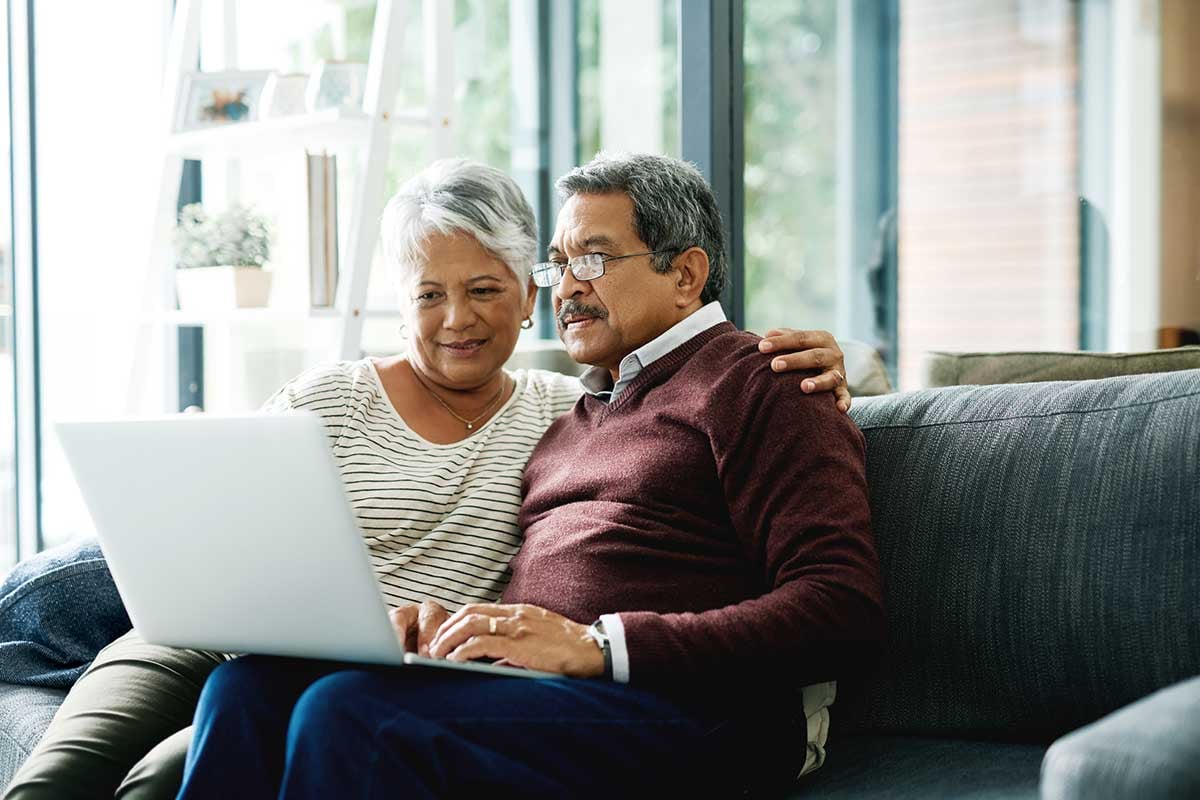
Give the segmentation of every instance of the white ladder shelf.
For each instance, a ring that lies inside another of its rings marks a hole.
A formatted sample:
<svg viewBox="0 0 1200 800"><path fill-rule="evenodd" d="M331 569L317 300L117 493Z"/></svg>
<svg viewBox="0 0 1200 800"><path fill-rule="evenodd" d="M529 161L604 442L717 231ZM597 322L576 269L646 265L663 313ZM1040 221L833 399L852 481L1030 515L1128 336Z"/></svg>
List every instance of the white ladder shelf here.
<svg viewBox="0 0 1200 800"><path fill-rule="evenodd" d="M424 77L427 108L397 111L392 108L399 86L399 63L406 13L415 0L378 0L376 10L361 112L327 111L179 132L174 130L188 74L198 65L202 0L177 0L172 22L161 103L162 158L146 283L153 323L168 326L160 353L165 374L164 401L168 412L177 399L178 359L175 331L179 325L202 325L247 320L339 319L339 358L359 358L371 262L379 234L391 131L394 125L418 125L427 128L429 161L450 155L452 149L453 43L453 3L423 0ZM184 160L211 157L242 159L283 152L327 149L346 144L358 145L360 155L355 168L348 237L339 257L341 268L334 308L262 309L232 310L210 315L182 314L175 310L175 268L172 240ZM226 69L236 69L234 0L223 0Z"/></svg>

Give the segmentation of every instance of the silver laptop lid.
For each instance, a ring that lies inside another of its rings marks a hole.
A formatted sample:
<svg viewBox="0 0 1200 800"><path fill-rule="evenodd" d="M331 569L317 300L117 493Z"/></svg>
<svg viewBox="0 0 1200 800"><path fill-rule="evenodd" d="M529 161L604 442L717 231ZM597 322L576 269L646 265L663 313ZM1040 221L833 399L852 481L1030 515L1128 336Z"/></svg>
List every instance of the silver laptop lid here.
<svg viewBox="0 0 1200 800"><path fill-rule="evenodd" d="M318 416L309 414L237 416L183 415L150 420L61 423L56 427L89 509L111 569L135 627L146 640L164 645L381 663L399 663L404 655L392 627Z"/></svg>

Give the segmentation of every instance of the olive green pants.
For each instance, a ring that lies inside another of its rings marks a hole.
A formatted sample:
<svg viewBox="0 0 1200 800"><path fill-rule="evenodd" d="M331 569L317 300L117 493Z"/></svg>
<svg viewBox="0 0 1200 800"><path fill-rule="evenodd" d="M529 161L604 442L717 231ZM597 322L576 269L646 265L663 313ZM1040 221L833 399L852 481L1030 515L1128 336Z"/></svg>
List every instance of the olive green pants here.
<svg viewBox="0 0 1200 800"><path fill-rule="evenodd" d="M132 631L107 646L69 692L39 744L15 776L4 800L92 800L115 797L124 800L170 800L178 793L191 732L191 724L200 693L210 671L233 656L218 653L181 649L147 644Z"/></svg>

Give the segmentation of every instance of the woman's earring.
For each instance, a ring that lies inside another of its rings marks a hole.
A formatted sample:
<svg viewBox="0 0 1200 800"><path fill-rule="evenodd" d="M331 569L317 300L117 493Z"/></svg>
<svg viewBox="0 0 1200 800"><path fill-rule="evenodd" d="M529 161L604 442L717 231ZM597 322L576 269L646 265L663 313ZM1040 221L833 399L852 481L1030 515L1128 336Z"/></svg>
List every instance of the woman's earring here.
<svg viewBox="0 0 1200 800"><path fill-rule="evenodd" d="M531 317L526 317L520 325L521 329L527 330L532 328L534 323Z"/></svg>
<svg viewBox="0 0 1200 800"><path fill-rule="evenodd" d="M399 333L402 339L407 337L407 328L406 324L401 324L399 328Z"/></svg>

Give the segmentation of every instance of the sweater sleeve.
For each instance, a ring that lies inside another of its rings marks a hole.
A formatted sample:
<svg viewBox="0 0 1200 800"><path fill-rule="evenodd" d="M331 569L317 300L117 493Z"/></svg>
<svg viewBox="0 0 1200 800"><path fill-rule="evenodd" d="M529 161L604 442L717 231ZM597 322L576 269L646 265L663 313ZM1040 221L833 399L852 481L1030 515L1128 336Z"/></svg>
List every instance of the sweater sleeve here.
<svg viewBox="0 0 1200 800"><path fill-rule="evenodd" d="M741 672L778 673L803 683L831 679L876 651L881 640L883 619L878 562L871 531L862 434L848 417L837 410L832 394L804 395L799 388L802 376L778 376L765 367L715 385L707 407L713 411L708 422L718 476L725 494L733 529L752 574L762 582L763 594L735 604L698 613L622 612L632 683L728 677Z"/></svg>

